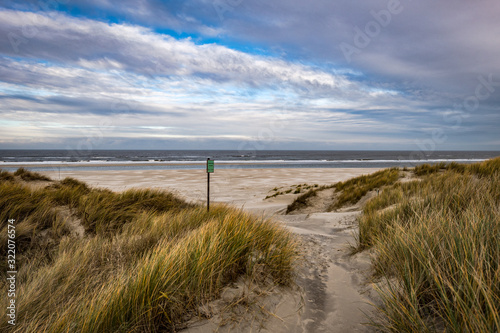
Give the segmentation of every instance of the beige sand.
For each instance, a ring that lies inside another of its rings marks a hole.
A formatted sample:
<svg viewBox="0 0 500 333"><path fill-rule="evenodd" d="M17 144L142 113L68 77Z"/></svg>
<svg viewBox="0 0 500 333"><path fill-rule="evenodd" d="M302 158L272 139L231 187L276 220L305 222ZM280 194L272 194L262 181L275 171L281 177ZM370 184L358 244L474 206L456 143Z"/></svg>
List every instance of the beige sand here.
<svg viewBox="0 0 500 333"><path fill-rule="evenodd" d="M368 321L364 313L370 313L373 309L368 303L377 302L376 293L366 279L370 263L369 255L365 253L349 256L348 243L354 243L353 235L357 230L356 217L360 211L335 212L331 213L308 211L303 214L283 215L285 209L296 195L288 194L264 200L266 195L274 193L272 189L276 187L288 187L299 184L329 184L348 179L358 175L372 173L378 169L218 169L211 177L211 196L213 201L229 203L255 213L270 216L280 221L297 234L301 241L304 259L297 275L297 287L292 290L261 290L243 281L225 289L221 298L200 308L210 319L191 319L185 333L225 332L369 332L374 330L362 324ZM82 180L92 185L105 187L118 191L139 187L162 188L174 191L188 200L204 202L206 198L206 173L201 170L146 170L142 171L61 171L61 178L69 176ZM46 172L52 178L59 179L59 172Z"/></svg>
<svg viewBox="0 0 500 333"><path fill-rule="evenodd" d="M330 169L322 168L298 168L276 169L216 169L215 173L211 173L211 200L218 202L226 202L240 207L261 209L276 206L284 207L294 195L289 195L284 198L280 196L276 199L262 201L270 193L272 188L282 186L287 187L294 185L306 183L311 184L329 184L348 179L363 174L369 174L379 169L371 168L334 168ZM207 173L203 170L170 170L88 171L66 171L62 168L60 172L56 171L43 173L54 179L69 177L74 177L84 181L91 185L106 187L116 191L121 191L131 188L142 188L146 187L167 189L175 192L189 200L202 202L206 201Z"/></svg>

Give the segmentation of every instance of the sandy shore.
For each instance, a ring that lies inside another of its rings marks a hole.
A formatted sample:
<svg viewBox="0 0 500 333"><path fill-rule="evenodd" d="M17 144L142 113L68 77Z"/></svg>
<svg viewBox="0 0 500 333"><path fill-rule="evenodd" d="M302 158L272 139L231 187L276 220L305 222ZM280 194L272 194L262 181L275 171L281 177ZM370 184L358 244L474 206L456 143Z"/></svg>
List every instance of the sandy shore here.
<svg viewBox="0 0 500 333"><path fill-rule="evenodd" d="M293 193L265 199L276 187L286 189L299 184L330 184L364 174L371 173L379 169L350 168L346 169L290 169L220 169L211 175L211 199L215 202L225 202L255 213L270 216L280 221L298 235L304 257L296 278L297 285L294 290L255 291L243 281L225 289L220 300L207 305L205 310L211 319L192 319L185 333L228 332L372 332L372 328L364 325L368 320L364 313L370 313L373 309L368 303L377 302L376 294L366 279L371 260L366 252L350 257L348 243L354 243L353 235L357 230L356 218L360 211L338 212L309 212L293 215L283 215L285 208L298 195ZM202 170L146 170L108 171L61 171L60 178L73 177L84 181L93 186L105 187L117 191L121 191L131 188L158 188L170 190L190 201L201 202L206 201L206 173ZM243 294L252 300L244 307L232 305L240 303ZM59 172L41 172L55 179L59 179Z"/></svg>
<svg viewBox="0 0 500 333"><path fill-rule="evenodd" d="M280 200L262 201L274 187L286 187L299 184L329 184L348 179L363 174L369 174L379 169L372 168L286 168L280 169L270 168L268 169L219 169L211 174L211 199L215 202L226 202L240 207L262 209L278 204ZM121 191L131 188L158 188L170 190L191 201L204 202L206 198L207 175L204 170L124 170L115 171L111 170L91 171L84 170L74 171L67 171L61 170L60 174L56 171L42 173L54 179L62 179L66 177L73 177L84 181L93 186L105 187L117 191ZM282 201L289 201L289 195Z"/></svg>

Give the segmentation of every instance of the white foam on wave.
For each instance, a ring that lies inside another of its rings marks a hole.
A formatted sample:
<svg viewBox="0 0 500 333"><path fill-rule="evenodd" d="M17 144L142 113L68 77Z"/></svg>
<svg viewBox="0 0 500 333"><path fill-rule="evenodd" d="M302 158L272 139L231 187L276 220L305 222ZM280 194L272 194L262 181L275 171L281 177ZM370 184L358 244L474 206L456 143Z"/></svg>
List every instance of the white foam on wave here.
<svg viewBox="0 0 500 333"><path fill-rule="evenodd" d="M376 160L352 159L350 160L219 160L215 160L216 163L223 164L333 164L362 163L366 164L385 163L397 163L401 164L408 163L438 163L443 162L447 163L456 162L480 162L487 159L434 159L412 160L400 160L396 159L390 160ZM179 160L172 161L158 160L131 161L91 160L86 161L38 161L22 162L0 161L0 166L2 165L6 166L37 165L49 165L72 166L99 165L112 165L116 164L125 165L130 164L134 165L141 164L203 164L207 162L204 160L193 161Z"/></svg>

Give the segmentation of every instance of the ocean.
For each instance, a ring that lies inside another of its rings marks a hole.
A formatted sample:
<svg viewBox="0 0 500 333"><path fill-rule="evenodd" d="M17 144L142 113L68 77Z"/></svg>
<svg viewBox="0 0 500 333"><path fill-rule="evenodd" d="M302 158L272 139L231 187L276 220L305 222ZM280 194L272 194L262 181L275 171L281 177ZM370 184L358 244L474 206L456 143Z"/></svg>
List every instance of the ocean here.
<svg viewBox="0 0 500 333"><path fill-rule="evenodd" d="M0 150L0 168L12 172L21 166L36 171L51 171L59 169L69 170L136 170L159 169L202 169L207 158L215 160L216 168L226 169L231 168L352 168L410 167L426 163L432 164L442 162L472 163L499 156L500 151L434 151L430 152L414 151L311 151L301 150L293 151L275 150L240 151L230 150L105 150L83 151L55 150Z"/></svg>

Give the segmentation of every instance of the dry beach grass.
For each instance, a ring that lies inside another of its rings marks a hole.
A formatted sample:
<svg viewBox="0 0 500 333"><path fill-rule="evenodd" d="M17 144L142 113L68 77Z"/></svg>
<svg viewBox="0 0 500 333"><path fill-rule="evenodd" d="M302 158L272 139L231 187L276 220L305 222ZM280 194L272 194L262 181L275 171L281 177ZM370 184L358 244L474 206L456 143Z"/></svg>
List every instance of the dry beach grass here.
<svg viewBox="0 0 500 333"><path fill-rule="evenodd" d="M359 229L358 246L360 250L373 246L376 253L375 270L377 275L389 283L380 292L384 301L380 326L384 331L405 332L445 331L450 332L500 332L500 158L470 165L455 164L432 166L426 165L415 168L415 174L424 176L423 180L396 184L387 188L365 206Z"/></svg>
<svg viewBox="0 0 500 333"><path fill-rule="evenodd" d="M67 179L39 189L22 182L19 175L10 177L6 175L0 186L1 236L6 235L6 218L16 219L16 240L18 247L17 314L17 325L13 327L7 324L6 301L3 297L0 313L0 327L2 331L25 332L114 332L118 331L139 332L173 331L203 304L217 297L224 286L242 276L248 277L257 283L270 279L276 284L286 285L291 281L293 263L296 257L295 240L291 233L275 223L254 217L242 211L222 205L215 205L208 213L205 207L187 203L167 192L147 190L131 190L118 194L108 190L94 189L74 179ZM69 209L73 223L76 219L85 229L84 238L74 234L67 214L60 214ZM3 275L1 289L5 292L6 284Z"/></svg>

